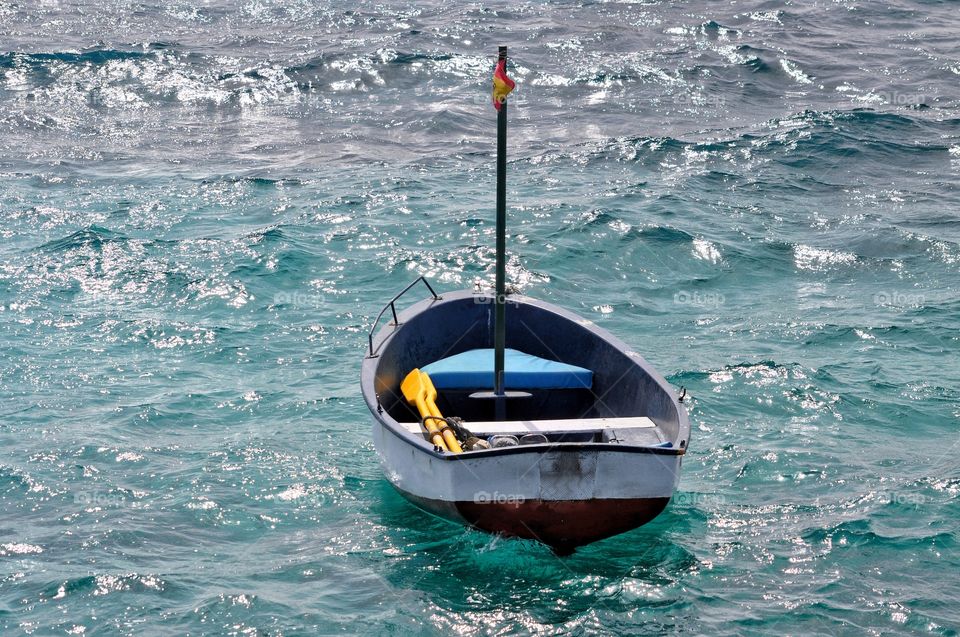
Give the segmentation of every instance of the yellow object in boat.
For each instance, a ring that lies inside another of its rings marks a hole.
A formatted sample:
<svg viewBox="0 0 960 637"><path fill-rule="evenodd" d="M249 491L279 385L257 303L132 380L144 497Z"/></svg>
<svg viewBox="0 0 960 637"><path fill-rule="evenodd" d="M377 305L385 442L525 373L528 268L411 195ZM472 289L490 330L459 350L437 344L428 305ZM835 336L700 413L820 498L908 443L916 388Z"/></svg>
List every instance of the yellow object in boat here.
<svg viewBox="0 0 960 637"><path fill-rule="evenodd" d="M401 384L401 390L406 400L417 407L424 424L430 436L431 443L442 449L461 454L462 449L455 435L446 425L436 403L437 392L428 375L417 368L410 372Z"/></svg>

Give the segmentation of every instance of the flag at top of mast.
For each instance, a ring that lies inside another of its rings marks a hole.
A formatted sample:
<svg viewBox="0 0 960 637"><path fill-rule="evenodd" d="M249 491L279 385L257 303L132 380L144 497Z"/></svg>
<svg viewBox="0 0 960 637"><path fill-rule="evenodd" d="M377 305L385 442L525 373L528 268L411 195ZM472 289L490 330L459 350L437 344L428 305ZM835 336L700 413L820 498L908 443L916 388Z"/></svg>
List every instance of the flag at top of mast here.
<svg viewBox="0 0 960 637"><path fill-rule="evenodd" d="M501 110L501 105L506 102L507 95L515 88L515 82L506 75L506 59L501 58L497 63L493 77L493 104L497 111Z"/></svg>

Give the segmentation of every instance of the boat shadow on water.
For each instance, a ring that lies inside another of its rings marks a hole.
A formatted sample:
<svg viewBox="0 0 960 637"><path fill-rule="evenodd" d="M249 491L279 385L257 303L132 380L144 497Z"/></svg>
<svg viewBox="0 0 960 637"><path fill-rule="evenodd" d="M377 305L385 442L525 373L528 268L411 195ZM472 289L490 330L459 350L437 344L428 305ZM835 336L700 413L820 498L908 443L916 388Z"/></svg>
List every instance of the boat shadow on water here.
<svg viewBox="0 0 960 637"><path fill-rule="evenodd" d="M646 526L582 548L568 557L557 556L550 548L537 541L497 536L458 526L417 509L384 483L373 489L380 500L372 508L384 527L392 559L370 563L400 596L412 591L419 600L463 620L487 613L509 613L550 626L577 620L596 608L623 614L647 608L668 608L681 611L686 602L681 589L691 574L704 567L683 540L688 524L701 525L705 522L685 509L674 513L669 509L657 520Z"/></svg>

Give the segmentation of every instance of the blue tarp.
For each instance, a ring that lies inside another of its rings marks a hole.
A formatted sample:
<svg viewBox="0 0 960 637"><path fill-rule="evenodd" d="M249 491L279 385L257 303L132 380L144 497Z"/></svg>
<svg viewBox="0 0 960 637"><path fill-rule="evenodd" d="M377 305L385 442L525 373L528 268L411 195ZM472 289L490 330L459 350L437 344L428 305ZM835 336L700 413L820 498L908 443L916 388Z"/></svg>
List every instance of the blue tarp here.
<svg viewBox="0 0 960 637"><path fill-rule="evenodd" d="M592 384L592 372L584 368L527 354L508 348L505 352L505 389L539 389L590 388ZM494 389L494 349L476 349L457 354L422 367L421 371L428 373L436 389L466 389L471 390Z"/></svg>

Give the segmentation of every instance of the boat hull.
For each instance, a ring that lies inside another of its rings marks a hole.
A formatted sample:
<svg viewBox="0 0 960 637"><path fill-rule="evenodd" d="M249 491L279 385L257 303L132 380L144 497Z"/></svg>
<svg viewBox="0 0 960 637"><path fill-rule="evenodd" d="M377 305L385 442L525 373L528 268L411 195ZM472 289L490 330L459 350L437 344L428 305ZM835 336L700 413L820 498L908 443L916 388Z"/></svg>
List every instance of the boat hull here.
<svg viewBox="0 0 960 637"><path fill-rule="evenodd" d="M518 502L447 502L423 498L399 491L409 500L426 511L453 521L468 525L483 531L504 536L536 540L551 547L560 554L566 554L578 547L640 527L657 517L669 503L670 497L551 501L541 500Z"/></svg>
<svg viewBox="0 0 960 637"><path fill-rule="evenodd" d="M374 440L385 476L402 495L422 509L449 520L501 535L538 540L563 554L577 547L639 527L656 517L667 505L679 480L682 455L617 451L609 445L543 445L509 448L502 454L477 454L472 457L447 455L438 457L413 448L381 423L374 423Z"/></svg>

